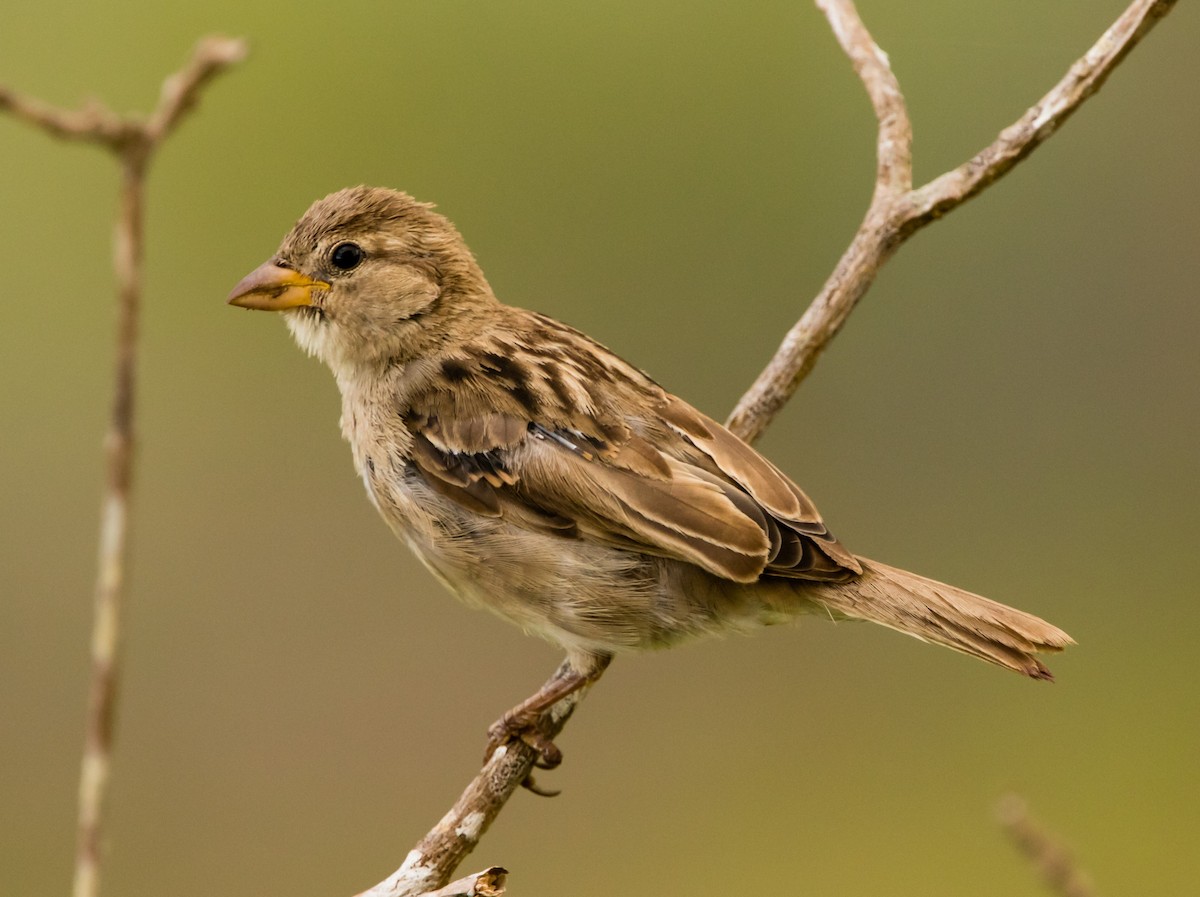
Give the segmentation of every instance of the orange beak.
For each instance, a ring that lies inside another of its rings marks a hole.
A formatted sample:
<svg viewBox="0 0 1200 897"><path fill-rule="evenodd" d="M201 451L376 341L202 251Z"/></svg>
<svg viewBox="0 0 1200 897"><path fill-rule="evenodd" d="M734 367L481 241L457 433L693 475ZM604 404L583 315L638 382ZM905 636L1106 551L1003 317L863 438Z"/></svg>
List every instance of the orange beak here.
<svg viewBox="0 0 1200 897"><path fill-rule="evenodd" d="M239 282L231 292L228 298L229 304L249 309L276 311L312 305L314 292L322 292L329 289L330 283L310 278L298 272L268 261L257 268Z"/></svg>

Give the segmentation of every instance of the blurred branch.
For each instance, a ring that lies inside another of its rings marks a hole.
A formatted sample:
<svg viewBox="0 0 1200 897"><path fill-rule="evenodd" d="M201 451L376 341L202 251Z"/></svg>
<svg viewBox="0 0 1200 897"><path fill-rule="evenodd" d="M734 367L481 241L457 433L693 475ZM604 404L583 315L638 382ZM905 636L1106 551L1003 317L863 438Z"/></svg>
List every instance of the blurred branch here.
<svg viewBox="0 0 1200 897"><path fill-rule="evenodd" d="M1171 9L1175 0L1136 0L1051 91L991 144L966 163L918 189L912 187L912 128L902 93L885 54L874 41L850 0L816 0L865 88L878 121L875 191L863 222L823 288L732 413L728 426L745 440L756 440L788 401L891 254L916 231L981 191L1030 153L1091 95L1146 32ZM534 766L535 752L519 741L495 753L452 808L390 877L358 897L414 897L446 882ZM556 737L582 695L578 692L551 708L549 738Z"/></svg>
<svg viewBox="0 0 1200 897"><path fill-rule="evenodd" d="M911 183L911 128L900 90L885 54L873 40L850 0L816 0L869 95L878 123L876 184L871 203L860 227L823 288L785 338L772 359L731 413L727 426L751 443L758 438L794 393L830 340L836 335L885 262L916 231L967 201L1005 174L1043 142L1099 87L1140 39L1171 10L1176 0L1136 0L1050 91L990 144L962 165L913 190Z"/></svg>
<svg viewBox="0 0 1200 897"><path fill-rule="evenodd" d="M1058 841L1029 815L1026 803L1019 795L1011 794L1002 799L997 809L998 820L1019 850L1040 873L1050 889L1061 897L1094 897L1095 893L1088 876L1079 869L1074 859Z"/></svg>
<svg viewBox="0 0 1200 897"><path fill-rule="evenodd" d="M77 897L95 897L99 889L101 833L112 755L114 713L118 692L120 613L125 589L128 548L129 506L133 475L137 332L141 289L145 173L154 153L186 112L193 108L204 86L226 68L244 58L247 49L241 40L211 37L200 40L185 67L165 81L157 107L147 121L120 116L95 100L76 111L62 110L0 85L0 109L59 138L98 142L115 154L121 171L121 185L114 239L114 267L117 283L118 312L114 394L105 442L106 482L102 509L91 650L91 674L79 792L78 837L73 893Z"/></svg>

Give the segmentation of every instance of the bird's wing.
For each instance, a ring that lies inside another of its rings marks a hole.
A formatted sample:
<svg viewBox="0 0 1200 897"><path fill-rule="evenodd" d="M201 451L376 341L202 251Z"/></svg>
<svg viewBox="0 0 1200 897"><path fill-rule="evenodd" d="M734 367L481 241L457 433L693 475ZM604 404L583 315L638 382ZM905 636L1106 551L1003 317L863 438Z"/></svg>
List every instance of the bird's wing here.
<svg viewBox="0 0 1200 897"><path fill-rule="evenodd" d="M413 400L404 418L413 436L412 462L431 487L475 513L508 519L515 525L693 563L721 577L750 583L765 574L823 581L848 579L862 570L857 560L830 535L811 500L784 475L741 439L629 367L591 370L591 380L551 386L538 359L548 357L544 351L522 357L519 351L501 364L496 353L478 353L452 361L456 389L432 388ZM561 365L564 353L549 353ZM631 388L640 394L621 398Z"/></svg>

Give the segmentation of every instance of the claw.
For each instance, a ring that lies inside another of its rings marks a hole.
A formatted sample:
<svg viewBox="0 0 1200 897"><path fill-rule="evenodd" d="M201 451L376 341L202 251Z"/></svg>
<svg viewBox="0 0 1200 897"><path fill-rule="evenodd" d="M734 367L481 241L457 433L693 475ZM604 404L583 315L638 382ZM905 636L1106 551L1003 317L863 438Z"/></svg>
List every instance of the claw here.
<svg viewBox="0 0 1200 897"><path fill-rule="evenodd" d="M540 714L532 719L525 719L507 713L488 729L488 744L485 752L484 763L488 762L499 747L518 739L538 753L535 763L539 768L548 770L556 768L562 761L562 753L548 736L541 730L542 718Z"/></svg>
<svg viewBox="0 0 1200 897"><path fill-rule="evenodd" d="M535 765L540 769L551 770L559 766L563 759L561 751L557 747L545 734L535 728L521 730L518 736L522 741L537 752L538 756L535 761Z"/></svg>
<svg viewBox="0 0 1200 897"><path fill-rule="evenodd" d="M540 769L554 769L562 763L562 754L552 740L553 725L548 714L556 703L595 682L609 664L612 655L595 654L564 661L549 680L533 695L507 712L488 729L488 742L484 759L486 765L500 747L519 740L536 752L533 765ZM552 797L560 792L540 789L530 775L521 785L537 794Z"/></svg>
<svg viewBox="0 0 1200 897"><path fill-rule="evenodd" d="M528 775L521 784L522 787L539 796L549 798L555 797L561 794L561 790L551 789L544 789L537 785L532 775Z"/></svg>

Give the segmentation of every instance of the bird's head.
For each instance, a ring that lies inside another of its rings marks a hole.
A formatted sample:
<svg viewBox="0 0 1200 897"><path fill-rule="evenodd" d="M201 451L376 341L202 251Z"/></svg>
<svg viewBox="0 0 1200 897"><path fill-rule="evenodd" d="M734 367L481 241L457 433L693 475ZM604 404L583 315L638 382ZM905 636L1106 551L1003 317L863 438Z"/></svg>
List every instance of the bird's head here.
<svg viewBox="0 0 1200 897"><path fill-rule="evenodd" d="M336 192L314 203L284 239L274 257L245 277L231 292L228 303L245 308L281 312L299 345L340 373L411 360L444 343L455 326L465 327L495 301L480 269L455 227L430 206L398 191L360 186Z"/></svg>

